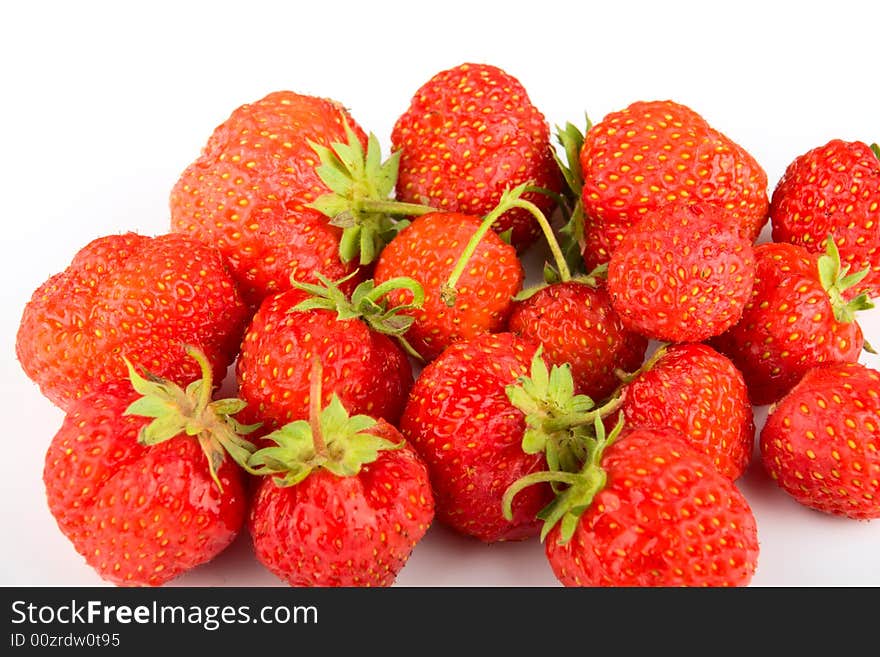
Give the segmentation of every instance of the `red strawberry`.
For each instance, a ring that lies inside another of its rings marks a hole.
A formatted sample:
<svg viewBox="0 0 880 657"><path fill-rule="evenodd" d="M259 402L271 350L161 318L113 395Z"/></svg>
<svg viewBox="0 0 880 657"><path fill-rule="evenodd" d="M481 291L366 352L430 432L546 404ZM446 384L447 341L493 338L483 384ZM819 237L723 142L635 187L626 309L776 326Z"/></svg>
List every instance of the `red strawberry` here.
<svg viewBox="0 0 880 657"><path fill-rule="evenodd" d="M607 397L620 383L615 370L633 371L641 365L648 343L646 339L626 329L612 306L604 284L598 283L594 286L588 283L571 280L552 284L542 288L532 296L516 303L508 324L509 331L544 346L545 359L550 363L558 365L570 364L577 392L598 400Z"/></svg>
<svg viewBox="0 0 880 657"><path fill-rule="evenodd" d="M674 429L627 429L614 441L622 423L606 438L601 431L580 474L560 473L568 485L544 513L545 552L556 577L566 586L743 586L749 583L757 567L759 548L755 518L745 498L730 480L715 469L707 456L690 447ZM508 492L506 502L530 482L526 479Z"/></svg>
<svg viewBox="0 0 880 657"><path fill-rule="evenodd" d="M405 404L413 379L412 368L405 352L387 333L405 330L407 323L405 318L402 325L395 323L395 309L389 312L377 301L390 287L376 288L368 281L358 287L349 301L337 286L325 280L325 288L298 283L297 288L266 298L246 331L237 365L239 396L250 404L245 413L248 420L261 420L267 429L275 429L288 422L308 418L311 366L316 360L323 365L324 404L328 402L332 394L337 394L345 406L356 413L363 413L397 422ZM417 285L408 287L411 296L414 289L420 302L421 292Z"/></svg>
<svg viewBox="0 0 880 657"><path fill-rule="evenodd" d="M248 302L255 307L265 296L289 289L291 278L313 282L315 271L334 281L355 270L354 252L340 254L343 229L330 224L328 218L311 204L331 191L317 171L320 158L313 145L327 146L348 141L366 147L367 138L342 105L334 101L280 90L236 109L212 134L198 159L183 172L170 195L172 229L198 238L216 246L227 259Z"/></svg>
<svg viewBox="0 0 880 657"><path fill-rule="evenodd" d="M249 516L249 528L258 559L277 576L293 586L390 586L408 559L413 548L424 535L433 519L433 497L425 466L392 425L362 415L350 416L334 394L327 408L311 417L311 423L302 420L289 424L267 437L277 443L252 455L250 463L257 473L266 475L256 491ZM314 391L313 398L321 398L321 391Z"/></svg>
<svg viewBox="0 0 880 657"><path fill-rule="evenodd" d="M234 359L247 318L247 310L217 250L183 235L163 235L155 238L129 233L98 238L81 249L66 270L51 277L36 290L23 311L16 342L16 353L24 371L49 399L65 410L73 408L81 398L95 390L117 388L130 391L128 374L120 355L149 369L153 374L186 384L199 377L199 367L185 354L186 343L203 349L215 371L224 371Z"/></svg>
<svg viewBox="0 0 880 657"><path fill-rule="evenodd" d="M620 383L616 370L632 371L642 364L648 343L645 338L626 329L612 306L603 281L597 275L572 278L566 257L545 217L536 209L535 215L543 230L555 262L556 269L545 266L545 284L525 291L518 296L508 323L508 330L542 346L545 359L551 364L559 366L569 365L577 393L596 399L607 397Z"/></svg>
<svg viewBox="0 0 880 657"><path fill-rule="evenodd" d="M809 369L826 362L852 362L857 360L864 344L862 331L855 319L855 312L872 306L862 295L847 303L842 299L846 289L859 281L860 274L848 275L842 270L834 243L830 241L826 254L820 257L792 244L765 243L755 247L756 271L752 295L738 323L711 343L731 359L744 376L752 403L760 405L777 401L791 389Z"/></svg>
<svg viewBox="0 0 880 657"><path fill-rule="evenodd" d="M754 444L755 430L754 418L743 377L730 360L704 344L678 344L659 349L626 386L622 411L627 427L677 428L693 447L707 454L720 472L733 481L743 473L751 458Z"/></svg>
<svg viewBox="0 0 880 657"><path fill-rule="evenodd" d="M765 468L778 485L800 503L823 512L859 519L880 518L880 421L880 373L857 363L831 363L810 370L792 390L771 410L760 437L761 454Z"/></svg>
<svg viewBox="0 0 880 657"><path fill-rule="evenodd" d="M595 416L608 412L606 408L594 409L590 399L573 394L573 384L568 368L553 367L549 372L534 344L508 333L484 334L452 345L422 370L413 388L399 427L427 464L436 497L438 519L459 532L489 542L527 538L538 532L536 514L551 498L551 488L537 485L518 498L507 520L502 515L501 501L505 490L521 477L549 467L569 467L577 457L571 439L572 426L592 423Z"/></svg>
<svg viewBox="0 0 880 657"><path fill-rule="evenodd" d="M676 342L697 342L722 333L739 320L752 288L755 272L755 260L750 241L732 230L727 212L712 205L669 204L647 214L622 237L608 265L608 288L613 306L628 329L650 338Z"/></svg>
<svg viewBox="0 0 880 657"><path fill-rule="evenodd" d="M135 389L145 396L136 401L135 392L93 393L74 402L46 454L44 477L49 508L63 533L101 577L119 585L161 585L195 566L209 561L232 542L244 522L246 498L242 470L224 456L224 449L241 459L253 448L236 436L246 429L229 417L243 406L236 400L211 401L210 369L203 355L194 353L205 374L205 380L185 391L161 379L146 380L131 372ZM137 414L156 418L152 423Z"/></svg>
<svg viewBox="0 0 880 657"><path fill-rule="evenodd" d="M582 197L587 224L585 234L587 246L584 255L589 269L606 262L630 228L643 216L670 202L711 203L725 209L730 227L740 231L750 242L755 240L766 220L768 206L766 174L757 162L742 148L712 127L698 114L688 107L669 101L635 102L622 111L613 112L587 131L580 155L580 162L584 183Z"/></svg>
<svg viewBox="0 0 880 657"><path fill-rule="evenodd" d="M484 215L497 205L504 190L527 182L554 191L561 190L562 181L554 163L548 125L542 114L534 106L519 81L499 68L485 64L466 63L435 75L414 94L410 106L397 121L392 132L392 149L401 153L397 193L399 199L433 206L444 212ZM537 238L540 228L523 209L513 209L503 215L494 227L497 232L512 230L511 243L522 249ZM526 195L548 215L554 202L546 195L531 193Z"/></svg>
<svg viewBox="0 0 880 657"><path fill-rule="evenodd" d="M880 295L880 149L876 144L871 147L861 141L847 142L835 139L796 158L788 167L773 193L770 210L774 241L798 244L813 252L822 253L827 236L832 235L838 247L842 260L853 272L869 268L870 272L862 282L848 291L848 299L863 293L872 296Z"/></svg>
<svg viewBox="0 0 880 657"><path fill-rule="evenodd" d="M520 206L524 185L504 194L498 206L482 220L474 216L444 212L430 213L417 218L397 235L381 252L375 269L374 278L377 285L401 276L414 278L424 288L425 298L422 307L406 312L415 319L407 334L408 341L425 360L431 360L453 342L485 333L503 330L512 307L513 297L520 291L524 277L523 268L514 249L489 230L495 220L507 209ZM409 303L413 297L405 289L389 294L389 303L401 305Z"/></svg>

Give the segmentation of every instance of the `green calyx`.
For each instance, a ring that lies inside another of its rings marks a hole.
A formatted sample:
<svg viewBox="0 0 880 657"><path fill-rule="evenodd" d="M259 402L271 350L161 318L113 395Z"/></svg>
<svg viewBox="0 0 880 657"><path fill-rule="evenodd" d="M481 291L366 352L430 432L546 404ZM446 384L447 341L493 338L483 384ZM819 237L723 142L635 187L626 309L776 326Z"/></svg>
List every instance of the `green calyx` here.
<svg viewBox="0 0 880 657"><path fill-rule="evenodd" d="M833 238L830 234L826 240L826 252L818 258L818 270L820 282L829 296L835 318L838 322L847 323L854 321L857 312L873 308L874 304L865 293L860 294L848 302L844 297L844 292L861 282L869 274L869 267L853 274L848 274L850 266L841 264L839 250Z"/></svg>
<svg viewBox="0 0 880 657"><path fill-rule="evenodd" d="M568 541L579 518L606 483L605 473L600 466L603 450L619 435L622 424L606 439L603 419L617 410L623 402L623 395L618 395L599 408L587 395L575 395L569 365L547 367L539 349L533 358L529 375L520 377L517 382L506 387L506 392L511 403L526 415L526 427L522 442L522 450L528 454L544 453L548 469L527 475L514 482L505 492L502 501L502 513L508 521L512 520L512 503L516 495L525 488L538 483L550 483L556 499L537 515L543 522L541 541L557 523L562 522L561 538Z"/></svg>
<svg viewBox="0 0 880 657"><path fill-rule="evenodd" d="M396 221L395 217L425 214L437 210L427 206L397 202L389 198L397 181L400 153L396 152L382 163L380 145L375 135L370 134L366 153L355 131L345 122L346 143L332 142L329 147L309 142L321 162L316 168L317 175L331 191L318 198L310 206L330 218L330 223L343 229L339 247L339 256L344 263L358 258L361 264L371 263L389 240L407 224L403 221Z"/></svg>
<svg viewBox="0 0 880 657"><path fill-rule="evenodd" d="M880 159L880 146L876 143L872 143L870 147L872 151L877 158L879 161Z"/></svg>
<svg viewBox="0 0 880 657"><path fill-rule="evenodd" d="M246 402L233 398L212 400L212 373L206 355L197 348L187 346L186 353L200 364L203 377L188 385L185 390L175 383L148 373L145 378L139 374L129 360L124 358L132 386L142 396L128 406L123 414L153 418L153 421L143 427L138 436L138 443L148 446L156 445L179 435L193 436L197 439L208 460L210 473L219 490L224 490L217 473L227 453L240 465L246 468L248 460L257 447L243 437L258 428L259 424L243 425L232 417L246 407Z"/></svg>
<svg viewBox="0 0 880 657"><path fill-rule="evenodd" d="M328 405L321 410L321 366L316 360L311 375L310 406L310 419L292 422L264 437L276 444L251 454L248 464L250 473L258 475L274 475L273 480L280 487L297 485L318 468L322 468L340 477L356 476L364 465L374 462L382 450L393 450L403 448L404 442L396 443L372 434L369 430L377 426L377 421L365 415L349 415L337 395L333 394Z"/></svg>
<svg viewBox="0 0 880 657"><path fill-rule="evenodd" d="M600 464L606 449L617 439L623 428L622 414L615 426L607 436L601 417L595 416L593 427L593 435L585 439L586 455L579 470L575 472L549 470L530 474L519 479L505 491L502 501L502 508L504 515L509 521L512 517L512 501L518 493L529 486L541 483L550 483L557 491L555 499L541 510L536 516L543 521L540 537L542 541L556 525L560 525L558 544L565 544L571 539L582 515L591 505L595 497L607 484L607 476Z"/></svg>
<svg viewBox="0 0 880 657"><path fill-rule="evenodd" d="M585 136L592 126L590 119L585 115L586 128L583 132L571 123L567 122L563 128L556 127L556 137L565 154L564 162L554 149L553 155L566 183L567 188L563 195L561 206L566 222L560 230L561 247L566 261L573 272L583 273L583 250L585 246L585 217L582 199L582 192L584 181L580 163L580 153L583 147Z"/></svg>
<svg viewBox="0 0 880 657"><path fill-rule="evenodd" d="M395 337L408 354L418 359L422 359L404 337L415 318L405 313L411 309L421 308L424 302L424 292L422 286L412 278L404 277L396 277L376 286L372 279L360 283L348 298L340 288L340 284L350 279L356 272L335 282L316 272L316 276L322 285L305 283L295 280L291 281L293 286L310 294L310 297L293 307L292 311L298 312L319 309L335 311L339 320L343 321L360 318L364 321L375 331ZM389 292L401 289L409 290L413 298L409 303L388 307L385 298Z"/></svg>

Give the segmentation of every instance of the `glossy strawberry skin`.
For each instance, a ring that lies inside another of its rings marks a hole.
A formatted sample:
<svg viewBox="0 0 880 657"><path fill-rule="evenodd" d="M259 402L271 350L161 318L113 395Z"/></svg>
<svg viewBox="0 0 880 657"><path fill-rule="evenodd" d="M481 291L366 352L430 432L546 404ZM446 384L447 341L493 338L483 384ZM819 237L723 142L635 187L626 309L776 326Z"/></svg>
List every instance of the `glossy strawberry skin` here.
<svg viewBox="0 0 880 657"><path fill-rule="evenodd" d="M335 311L316 309L300 312L292 309L309 296L298 288L266 298L245 332L236 369L240 398L249 403L241 416L248 421L263 421L262 431L273 430L291 421L308 418L311 363L317 357L322 365L322 387L325 406L335 392L349 412L383 418L397 423L413 382L412 368L402 348L389 336L373 331L361 319L339 320Z"/></svg>
<svg viewBox="0 0 880 657"><path fill-rule="evenodd" d="M754 416L743 377L730 360L707 345L699 344L678 344L671 346L645 371L639 373L624 389L623 415L627 426L659 429L670 427L679 430L691 446L707 455L721 474L734 481L743 473L751 460L755 435Z"/></svg>
<svg viewBox="0 0 880 657"><path fill-rule="evenodd" d="M128 233L97 238L81 249L66 270L51 277L35 291L23 312L16 340L16 353L23 369L53 403L66 410L94 390L131 389L122 355L156 375L186 384L200 377L200 368L185 352L186 344L201 348L206 354L214 371L224 371L234 359L249 314L218 251L183 235L142 236Z"/></svg>
<svg viewBox="0 0 880 657"><path fill-rule="evenodd" d="M858 322L842 323L835 319L828 295L819 281L817 255L791 244L766 243L755 246L756 272L752 295L744 310L741 321L710 343L731 359L744 376L752 403L758 405L776 402L793 387L809 369L826 362L855 362L858 358L865 342Z"/></svg>
<svg viewBox="0 0 880 657"><path fill-rule="evenodd" d="M596 401L606 398L620 383L615 370L635 371L642 363L649 342L645 338L626 329L612 306L604 286L595 287L584 283L570 281L546 286L527 299L515 303L507 328L519 336L543 346L545 359L549 363L557 365L570 364L577 394L586 394Z"/></svg>
<svg viewBox="0 0 880 657"><path fill-rule="evenodd" d="M604 454L601 465L607 474L607 483L580 519L571 541L559 545L559 524L550 531L545 540L545 550L554 573L564 586L743 586L749 583L756 569L759 552L756 521L747 501L730 480L715 470L708 458L685 443L676 431L668 429L627 429Z"/></svg>
<svg viewBox="0 0 880 657"><path fill-rule="evenodd" d="M726 213L714 206L670 204L648 214L626 233L609 261L607 284L613 307L629 330L654 339L675 342L698 342L722 333L739 320L751 292L755 273L755 259L750 241L731 230Z"/></svg>
<svg viewBox="0 0 880 657"><path fill-rule="evenodd" d="M514 499L512 523L502 516L502 496L509 486L527 473L547 469L543 454L526 455L521 447L525 424L525 416L510 403L505 393L505 387L527 372L537 346L508 333L482 335L453 345L423 369L414 386L400 423L401 432L420 454L427 465L433 486L438 520L460 533L475 537L487 543L504 540L517 540L537 535L539 527L534 515L551 500L550 487L543 484L527 488Z"/></svg>
<svg viewBox="0 0 880 657"><path fill-rule="evenodd" d="M646 214L670 202L707 202L725 208L730 218L730 224L751 241L755 240L766 221L768 206L766 173L749 153L707 123L704 118L688 107L671 101L639 101L622 110L611 113L587 132L580 156L584 180L582 198L587 219L587 247L584 254L588 270L607 261L629 228Z"/></svg>
<svg viewBox="0 0 880 657"><path fill-rule="evenodd" d="M331 280L338 280L356 269L357 262L342 263L337 252L342 229L329 225L328 217L307 206L329 190L314 171L319 159L308 142L328 146L333 142L347 142L344 126L346 121L366 147L366 136L346 110L336 101L278 90L255 102L242 105L214 130L198 159L186 168L170 194L171 230L191 235L217 247L227 260L248 303L255 307L268 295L289 289L291 277L308 282L317 282L313 274L318 271Z"/></svg>
<svg viewBox="0 0 880 657"><path fill-rule="evenodd" d="M401 200L429 205L440 210L481 216L489 213L497 204L504 190L530 181L535 185L558 192L562 189L562 180L553 158L548 124L538 109L532 104L520 82L499 68L485 64L467 63L436 74L414 94L410 106L397 121L392 132L392 148L402 153L396 193ZM519 250L536 240L540 232L538 225L527 211L517 208L506 213L493 227L499 233L512 230L511 241ZM555 206L549 196L530 192L522 197L538 205L548 217Z"/></svg>
<svg viewBox="0 0 880 657"><path fill-rule="evenodd" d="M456 286L455 307L448 307L441 297L441 288L447 282L468 242L478 229L480 221L477 217L453 213L430 213L417 218L384 248L376 264L374 279L377 286L390 279L400 276L408 276L419 282L426 295L421 309L407 312L415 319L405 338L424 359L431 360L453 342L485 333L503 331L513 304L512 297L521 290L525 273L513 247L505 243L491 231L482 238ZM412 293L406 290L396 290L386 295L390 306L408 303L412 300Z"/></svg>
<svg viewBox="0 0 880 657"><path fill-rule="evenodd" d="M761 456L765 468L778 485L801 504L826 513L864 520L880 517L880 432L878 418L880 411L880 373L857 363L833 363L820 366L806 373L798 384L771 410L760 437Z"/></svg>
<svg viewBox="0 0 880 657"><path fill-rule="evenodd" d="M433 520L434 502L426 468L412 448L406 444L402 449L381 451L377 460L363 466L359 474L349 477L339 477L324 469L316 470L296 486L278 487L270 476L263 477L252 502L248 523L257 557L269 570L292 586L390 586ZM397 443L403 440L399 432L381 420L370 432Z"/></svg>
<svg viewBox="0 0 880 657"><path fill-rule="evenodd" d="M774 190L770 208L773 241L795 243L812 252L822 253L827 235L833 235L843 263L849 265L851 273L870 268L870 273L860 284L845 291L848 299L863 292L872 297L880 295L880 161L867 144L834 139L822 146L808 151L791 162Z"/></svg>
<svg viewBox="0 0 880 657"><path fill-rule="evenodd" d="M138 431L151 420L122 414L134 396L100 393L87 396L73 405L47 450L43 475L49 508L59 527L90 566L105 580L124 586L158 586L211 559L231 543L243 525L247 505L242 471L228 457L218 470L222 493L211 478L207 458L195 438L182 435L150 447L137 444Z"/></svg>

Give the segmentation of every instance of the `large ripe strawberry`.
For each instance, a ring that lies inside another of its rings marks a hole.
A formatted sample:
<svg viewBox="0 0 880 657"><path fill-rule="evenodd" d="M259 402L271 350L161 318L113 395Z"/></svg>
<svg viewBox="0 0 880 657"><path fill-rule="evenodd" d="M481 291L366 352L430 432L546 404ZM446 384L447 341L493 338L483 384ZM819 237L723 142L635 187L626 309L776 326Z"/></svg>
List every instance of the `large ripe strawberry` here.
<svg viewBox="0 0 880 657"><path fill-rule="evenodd" d="M580 457L570 435L575 425L588 424L606 409L596 409L589 398L574 395L574 387L568 368L552 367L549 373L536 345L509 333L485 334L453 344L423 370L416 381L400 423L401 432L426 461L435 492L437 519L459 532L489 542L524 539L538 532L537 513L552 497L550 486L536 486L518 497L507 520L502 516L502 496L509 486L527 474L549 468L571 467Z"/></svg>
<svg viewBox="0 0 880 657"><path fill-rule="evenodd" d="M647 337L671 342L698 342L722 333L738 321L751 292L755 274L755 261L751 242L732 228L729 214L715 205L667 204L648 213L622 237L608 264L607 285L612 304L626 328Z"/></svg>
<svg viewBox="0 0 880 657"><path fill-rule="evenodd" d="M364 413L396 423L404 407L413 379L412 369L405 350L391 336L404 332L409 323L408 318L396 315L398 308L386 309L381 297L398 285L405 285L418 304L422 297L420 287L397 279L377 288L369 281L360 284L349 300L336 285L324 279L324 287L298 283L294 289L266 298L247 328L237 364L239 394L249 405L244 415L249 419L262 421L266 429L275 429L288 422L308 418L311 366L316 360L322 364L324 403L328 403L332 394L337 394L344 405L354 413Z"/></svg>
<svg viewBox="0 0 880 657"><path fill-rule="evenodd" d="M739 322L711 343L731 359L744 376L752 403L762 405L777 401L793 387L809 369L826 362L852 362L857 360L865 343L860 326L855 319L856 312L873 306L863 295L848 302L844 300L845 291L860 280L862 273L847 275L847 268L842 268L833 240L827 244L827 252L821 257L795 245L784 243L766 243L755 246L756 272L752 295Z"/></svg>
<svg viewBox="0 0 880 657"><path fill-rule="evenodd" d="M246 500L243 472L227 454L245 464L252 447L238 436L247 430L230 417L244 406L237 400L211 401L211 371L203 354L192 352L205 377L185 390L152 375L148 381L130 370L135 390L91 394L74 402L47 451L43 476L49 508L61 530L100 577L119 585L160 585L211 559L230 544L244 523Z"/></svg>
<svg viewBox="0 0 880 657"><path fill-rule="evenodd" d="M255 307L265 296L289 289L291 278L313 282L316 271L334 281L355 270L361 238L360 224L346 226L347 235L313 204L333 191L320 176L321 155L332 155L327 149L337 143L346 148L366 148L367 137L341 104L335 101L286 91L276 91L255 102L242 105L214 130L198 159L186 168L171 192L171 229L193 236L216 246L225 256L248 302ZM365 233L388 228L384 225L368 227ZM346 242L346 249L340 249L340 241ZM364 235L364 243L374 243Z"/></svg>
<svg viewBox="0 0 880 657"><path fill-rule="evenodd" d="M646 214L670 202L707 202L725 209L731 226L739 230L748 239L754 241L766 222L768 206L766 173L748 152L709 125L704 118L688 107L671 101L634 102L622 111L612 112L587 131L580 155L580 163L584 184L582 193L583 209L586 219L584 256L589 270L607 261L631 226Z"/></svg>
<svg viewBox="0 0 880 657"><path fill-rule="evenodd" d="M562 180L554 163L548 124L517 79L498 68L487 64L466 63L436 74L415 93L408 108L396 121L392 134L393 150L401 152L397 194L400 200L431 205L444 212L484 215L497 205L504 190L527 182L554 191L561 190ZM523 209L511 209L493 227L498 232L512 231L511 242L518 248L524 248L538 237L539 227ZM547 214L553 209L552 197L531 192L528 197Z"/></svg>
<svg viewBox="0 0 880 657"><path fill-rule="evenodd" d="M742 474L750 461L754 445L755 427L752 409L743 377L730 360L707 345L699 344L678 344L660 348L626 385L622 410L627 427L676 428L692 446L707 454L720 472L734 481Z"/></svg>
<svg viewBox="0 0 880 657"><path fill-rule="evenodd" d="M524 272L515 250L490 229L505 211L512 208L522 209L524 185L503 193L500 203L485 218L449 212L430 213L418 217L391 240L381 253L376 264L374 278L377 286L397 277L409 277L416 280L425 291L423 306L406 311L414 320L407 334L408 341L424 360L431 360L452 343L484 333L503 330L511 310L514 296L521 290ZM412 293L402 289L389 294L390 303L400 305L412 302Z"/></svg>
<svg viewBox="0 0 880 657"><path fill-rule="evenodd" d="M796 386L771 410L760 437L762 459L766 469L779 486L800 503L823 512L859 519L880 518L880 384L880 373L858 363L833 363L820 366L807 372Z"/></svg>
<svg viewBox="0 0 880 657"><path fill-rule="evenodd" d="M567 486L542 514L546 556L558 580L566 586L747 586L756 570L759 553L756 520L745 498L728 478L716 471L708 457L687 444L676 430L639 428L621 430L621 423L607 436L600 430L580 473L542 473L517 483L504 498L506 505L534 481L545 482L555 479Z"/></svg>
<svg viewBox="0 0 880 657"><path fill-rule="evenodd" d="M16 353L23 369L49 399L65 410L94 390L117 388L131 390L122 356L154 373L185 385L199 377L200 369L185 353L185 344L196 345L205 352L214 370L223 372L235 357L248 312L218 251L188 237L174 234L150 237L129 233L98 238L81 249L64 271L51 277L35 291L23 311L16 341Z"/></svg>
<svg viewBox="0 0 880 657"><path fill-rule="evenodd" d="M852 272L869 268L869 273L861 283L847 291L850 298L864 292L871 297L880 295L880 147L858 141L850 142L834 139L797 157L790 163L775 189L771 201L770 216L774 241L795 243L813 252L824 252L824 243L829 235L833 236L844 264L849 265Z"/></svg>
<svg viewBox="0 0 880 657"><path fill-rule="evenodd" d="M361 415L350 416L335 394L322 412L315 403L310 419L292 423L265 437L276 444L254 453L249 460L251 469L264 476L253 498L248 524L257 558L273 573L293 586L390 586L433 520L434 502L426 467L396 429L384 421ZM320 390L313 390L313 398L322 399Z"/></svg>

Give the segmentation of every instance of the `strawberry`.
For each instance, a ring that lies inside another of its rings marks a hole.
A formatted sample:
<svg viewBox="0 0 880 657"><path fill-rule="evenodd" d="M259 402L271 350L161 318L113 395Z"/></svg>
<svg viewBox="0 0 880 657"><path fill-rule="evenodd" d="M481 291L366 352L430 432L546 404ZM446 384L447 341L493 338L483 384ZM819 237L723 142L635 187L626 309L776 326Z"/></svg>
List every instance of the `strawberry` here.
<svg viewBox="0 0 880 657"><path fill-rule="evenodd" d="M531 101L521 83L503 70L487 64L466 63L436 74L415 93L409 107L396 121L391 136L393 149L401 154L397 193L399 199L433 206L444 212L483 216L498 204L504 190L528 182L554 192L560 190L562 182L554 163L548 123ZM540 228L524 209L510 209L493 228L500 233L511 231L511 243L520 249L535 241ZM551 196L532 192L526 196L548 215L555 206Z"/></svg>
<svg viewBox="0 0 880 657"><path fill-rule="evenodd" d="M505 495L505 511L521 490L533 484L555 480L568 485L542 514L546 556L556 577L566 586L743 586L749 583L757 567L759 548L755 518L745 498L730 480L715 469L709 458L686 443L675 429L628 428L622 431L622 422L606 437L600 425L581 472L536 473L513 486Z"/></svg>
<svg viewBox="0 0 880 657"><path fill-rule="evenodd" d="M536 513L551 499L551 487L536 486L518 498L507 519L502 516L501 500L506 489L526 474L575 461L569 434L573 425L590 423L604 409L594 409L590 398L574 395L571 375L567 368L553 367L549 373L536 345L508 333L484 334L453 344L423 369L415 383L400 423L401 434L415 447L427 465L433 485L438 519L458 532L486 542L525 539L537 533Z"/></svg>
<svg viewBox="0 0 880 657"><path fill-rule="evenodd" d="M864 520L880 517L880 433L877 420L880 410L880 373L858 363L828 363L808 371L791 391L771 409L760 437L761 457L766 469L779 486L801 504L826 513Z"/></svg>
<svg viewBox="0 0 880 657"><path fill-rule="evenodd" d="M841 255L841 260L853 271L870 270L862 282L848 290L848 299L864 293L871 297L880 295L880 147L858 141L850 142L834 139L795 158L789 165L773 192L770 210L773 240L798 244L813 252L822 253L827 236L832 235Z"/></svg>
<svg viewBox="0 0 880 657"><path fill-rule="evenodd" d="M855 318L857 311L873 307L863 294L848 302L844 300L846 290L859 282L865 272L847 275L848 267L842 267L834 241L828 241L826 252L821 257L795 245L784 243L765 243L755 247L756 271L752 295L739 322L712 342L713 346L731 359L744 376L752 403L760 406L777 401L791 389L809 369L826 362L855 362L865 344L861 329Z"/></svg>
<svg viewBox="0 0 880 657"><path fill-rule="evenodd" d="M699 344L678 344L659 348L644 366L630 378L625 388L625 398L621 407L626 426L662 429L669 427L679 430L692 446L707 454L720 472L733 481L743 473L751 458L754 444L755 427L752 409L743 377L730 360L707 345Z"/></svg>
<svg viewBox="0 0 880 657"><path fill-rule="evenodd" d="M293 586L390 586L433 520L433 497L426 467L396 429L384 421L361 415L350 416L335 393L323 412L313 403L309 422L301 420L288 424L266 437L276 444L254 453L249 460L250 470L263 476L254 496L248 520L256 556L271 572ZM320 389L312 390L312 400L323 399ZM313 381L321 381L319 366Z"/></svg>
<svg viewBox="0 0 880 657"><path fill-rule="evenodd" d="M508 210L535 206L522 199L526 185L504 192L498 206L483 219L453 212L438 212L421 215L389 242L379 256L374 273L375 284L381 285L396 277L411 277L423 287L425 296L423 306L403 312L415 319L406 336L414 349L425 360L433 359L452 343L486 332L495 332L503 330L511 310L514 296L520 291L524 277L523 268L513 247L505 243L489 229ZM411 292L402 289L389 294L389 303L406 306L412 302Z"/></svg>
<svg viewBox="0 0 880 657"><path fill-rule="evenodd" d="M589 269L608 261L628 230L643 216L670 202L711 203L725 209L729 224L749 240L754 242L766 221L768 207L766 174L754 158L741 147L710 126L703 117L688 107L671 101L634 102L624 110L611 113L587 131L580 155L580 167L584 182L582 193L583 209L586 218L584 255Z"/></svg>
<svg viewBox="0 0 880 657"><path fill-rule="evenodd" d="M389 229L388 218L353 207L364 188L380 199L390 191L396 177L396 160L389 169L378 164L378 141L369 140L342 105L335 101L279 90L255 102L240 106L213 132L198 159L185 170L171 192L171 229L194 236L216 246L225 255L247 301L255 308L267 295L289 290L291 278L316 283L315 271L334 281L355 271L360 253L362 265L373 260L378 234ZM353 173L345 168L345 162L364 160L363 148L373 151L369 167ZM331 221L326 213L342 214L342 206L350 210L347 222Z"/></svg>
<svg viewBox="0 0 880 657"><path fill-rule="evenodd" d="M72 403L66 418L47 450L43 475L49 508L62 532L102 578L119 585L158 586L215 557L232 542L244 523L246 499L243 472L225 453L244 463L254 447L238 436L253 428L242 426L231 417L244 405L237 400L211 401L211 371L205 355L195 350L189 350L205 377L185 390L155 376L144 379L128 366L134 390L92 393Z"/></svg>
<svg viewBox="0 0 880 657"><path fill-rule="evenodd" d="M223 372L234 359L249 314L218 251L188 237L174 234L151 237L128 233L97 238L81 249L64 271L51 277L36 290L24 309L16 340L16 353L23 369L49 399L66 411L95 390L119 388L130 390L127 371L120 356L126 356L134 363L149 368L154 374L186 384L196 379L201 371L185 353L185 344L193 344L205 352L213 369Z"/></svg>
<svg viewBox="0 0 880 657"><path fill-rule="evenodd" d="M555 262L555 269L545 264L545 284L524 291L518 295L508 322L508 330L542 346L545 360L553 365L570 367L576 391L595 399L605 398L620 384L616 370L634 370L642 364L648 343L644 337L626 329L612 306L602 278L598 276L584 276L572 277L564 252L543 214L535 207L535 215L542 228Z"/></svg>
<svg viewBox="0 0 880 657"><path fill-rule="evenodd" d="M403 284L418 305L423 296L418 284L397 279L375 288L371 280L361 283L349 299L337 285L318 275L324 286L296 283L294 289L266 298L248 327L243 340L236 370L240 397L250 404L245 413L246 419L263 421L265 429L275 429L288 422L308 418L311 364L317 361L322 363L324 403L329 402L331 394L337 394L344 405L356 413L365 413L397 423L413 382L412 368L403 347L396 343L391 336L403 334L411 320L397 314L402 308L386 309L380 299L389 291Z"/></svg>
<svg viewBox="0 0 880 657"><path fill-rule="evenodd" d="M546 361L558 365L569 363L577 392L598 400L607 397L620 384L615 370L632 371L642 364L648 343L645 338L625 328L618 315L613 308L604 284L570 280L545 286L529 297L516 303L508 323L509 330L519 336L542 345Z"/></svg>
<svg viewBox="0 0 880 657"><path fill-rule="evenodd" d="M608 264L608 288L613 306L626 329L654 339L676 342L698 342L722 333L739 320L752 288L755 272L755 259L750 241L733 230L727 212L714 205L668 204L648 213L624 234Z"/></svg>

